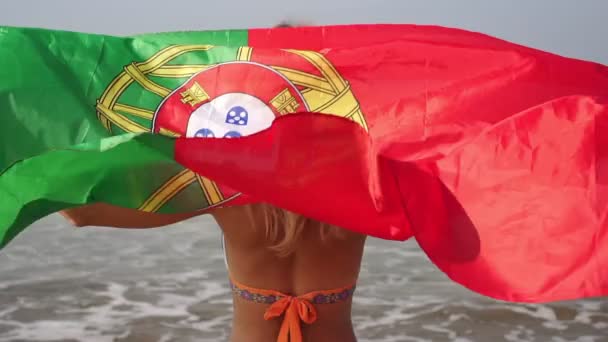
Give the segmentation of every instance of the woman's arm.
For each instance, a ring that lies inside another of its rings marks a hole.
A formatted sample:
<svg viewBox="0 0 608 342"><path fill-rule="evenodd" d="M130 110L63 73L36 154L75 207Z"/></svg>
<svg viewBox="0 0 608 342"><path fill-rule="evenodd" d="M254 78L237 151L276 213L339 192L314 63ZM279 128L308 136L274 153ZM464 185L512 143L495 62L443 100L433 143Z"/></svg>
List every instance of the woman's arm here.
<svg viewBox="0 0 608 342"><path fill-rule="evenodd" d="M97 203L64 210L60 213L73 224L78 227L89 226L103 226L121 228L152 228L164 226L175 223L203 213L197 212L174 214L162 214L145 212L133 209L125 208L102 203Z"/></svg>

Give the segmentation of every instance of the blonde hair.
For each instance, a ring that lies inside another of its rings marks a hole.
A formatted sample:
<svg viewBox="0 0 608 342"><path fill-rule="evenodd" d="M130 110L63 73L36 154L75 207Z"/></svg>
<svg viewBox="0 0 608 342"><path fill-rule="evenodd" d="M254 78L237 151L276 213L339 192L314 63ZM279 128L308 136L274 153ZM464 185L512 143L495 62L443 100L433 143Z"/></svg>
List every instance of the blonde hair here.
<svg viewBox="0 0 608 342"><path fill-rule="evenodd" d="M301 236L304 229L314 229L318 231L321 241L323 242L336 238L340 239L345 237L345 231L339 227L311 219L295 213L266 204L261 204L261 210L265 228L266 238L270 243L270 249L275 251L279 256L287 256L293 252Z"/></svg>

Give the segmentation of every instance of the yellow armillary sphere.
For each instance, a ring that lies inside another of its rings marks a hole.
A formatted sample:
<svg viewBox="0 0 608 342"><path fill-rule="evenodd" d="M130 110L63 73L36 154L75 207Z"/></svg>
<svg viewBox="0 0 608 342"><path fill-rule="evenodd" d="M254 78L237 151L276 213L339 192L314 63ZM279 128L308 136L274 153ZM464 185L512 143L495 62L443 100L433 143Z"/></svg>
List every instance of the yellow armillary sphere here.
<svg viewBox="0 0 608 342"><path fill-rule="evenodd" d="M144 61L131 63L111 82L97 102L97 116L107 130L138 133L147 132L171 136L233 138L252 134L269 127L277 116L301 112L319 112L348 118L368 129L358 102L351 91L350 86L323 55L313 51L255 49L250 47L233 48L204 45L176 45L163 49ZM217 206L238 196L237 192L198 175L176 164L149 176L158 187L141 199L140 211L158 212L173 202L181 206L196 210Z"/></svg>

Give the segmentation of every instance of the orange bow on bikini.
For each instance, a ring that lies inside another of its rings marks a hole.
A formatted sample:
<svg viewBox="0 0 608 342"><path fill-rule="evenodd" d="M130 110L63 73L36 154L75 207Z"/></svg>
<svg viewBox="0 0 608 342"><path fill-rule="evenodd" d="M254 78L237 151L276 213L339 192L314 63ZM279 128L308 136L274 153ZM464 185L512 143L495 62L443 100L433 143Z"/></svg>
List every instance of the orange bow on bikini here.
<svg viewBox="0 0 608 342"><path fill-rule="evenodd" d="M302 336L300 322L301 321L307 324L311 324L315 322L317 318L317 312L314 306L306 296L299 297L287 296L283 296L282 298L271 305L266 311L264 315L264 320L270 320L285 315L282 323L278 337L277 342L302 342Z"/></svg>
<svg viewBox="0 0 608 342"><path fill-rule="evenodd" d="M231 279L233 292L241 298L258 303L264 304L270 304L264 315L264 320L271 320L279 317L284 316L280 329L277 342L302 342L301 322L308 324L314 323L317 319L317 310L313 304L331 304L347 300L353 294L355 287L351 286L332 290L320 291L311 292L297 297L285 294L277 291L258 289L241 284Z"/></svg>

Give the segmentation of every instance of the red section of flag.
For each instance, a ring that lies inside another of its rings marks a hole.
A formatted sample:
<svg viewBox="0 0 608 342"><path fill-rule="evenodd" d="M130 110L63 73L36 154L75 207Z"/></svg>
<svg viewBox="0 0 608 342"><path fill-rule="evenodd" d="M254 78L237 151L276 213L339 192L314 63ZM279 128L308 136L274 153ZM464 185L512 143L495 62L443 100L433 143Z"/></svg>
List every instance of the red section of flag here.
<svg viewBox="0 0 608 342"><path fill-rule="evenodd" d="M384 167L384 161L374 161L367 134L357 125L347 120L329 115L302 114L283 116L275 121L272 128L253 135L237 139L177 139L175 159L204 176L243 192L258 200L275 204L323 221L344 226L356 231L387 239L402 240L410 237L403 207L396 199L400 198L396 179L389 177L379 177L377 168ZM371 187L382 187L384 196L390 195L390 200L369 197Z"/></svg>
<svg viewBox="0 0 608 342"><path fill-rule="evenodd" d="M538 302L608 294L608 137L602 133L608 131L608 67L560 57L474 33L433 27L401 26L358 26L250 31L250 45L262 55L271 54L274 47L318 50L347 82L359 104L369 131L347 120L329 115L293 114L278 118L270 129L242 139L178 139L175 158L189 168L252 197L346 228L387 239L404 239L413 235L431 259L454 280L482 294L512 301Z"/></svg>

